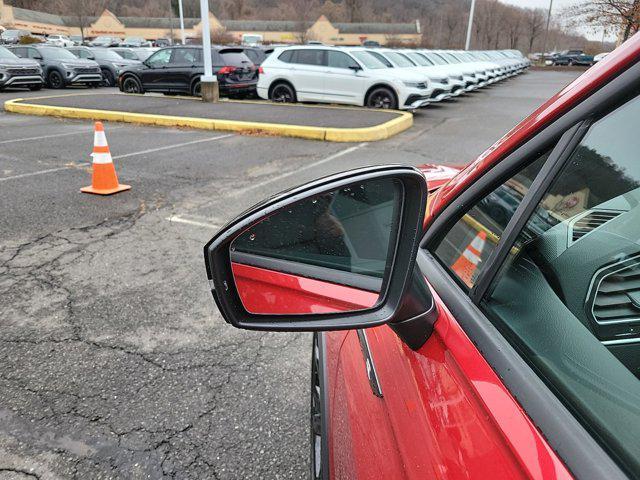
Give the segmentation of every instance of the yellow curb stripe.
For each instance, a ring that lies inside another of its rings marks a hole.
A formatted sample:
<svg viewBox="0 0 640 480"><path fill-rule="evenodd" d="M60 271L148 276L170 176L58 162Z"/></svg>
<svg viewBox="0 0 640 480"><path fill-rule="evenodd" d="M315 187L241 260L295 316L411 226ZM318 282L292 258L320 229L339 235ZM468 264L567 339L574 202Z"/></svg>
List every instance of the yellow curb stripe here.
<svg viewBox="0 0 640 480"><path fill-rule="evenodd" d="M25 99L18 98L4 102L4 109L9 112L31 115L67 118L111 121L170 127L187 127L197 129L230 131L243 133L269 134L280 136L329 141L334 142L369 142L387 139L413 126L413 114L406 112L396 112L398 117L373 127L346 128L337 128L241 121L160 115L103 110L40 105L32 103L24 103ZM54 98L59 96L39 97L35 99ZM305 105L298 108L307 108Z"/></svg>

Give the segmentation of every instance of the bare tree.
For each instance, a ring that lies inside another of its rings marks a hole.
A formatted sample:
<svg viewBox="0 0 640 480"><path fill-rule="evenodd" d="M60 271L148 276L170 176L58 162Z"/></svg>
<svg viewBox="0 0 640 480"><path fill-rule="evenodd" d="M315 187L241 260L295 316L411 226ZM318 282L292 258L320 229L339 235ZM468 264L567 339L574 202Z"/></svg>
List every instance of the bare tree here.
<svg viewBox="0 0 640 480"><path fill-rule="evenodd" d="M362 22L365 8L365 0L343 0L346 9L347 17L348 22Z"/></svg>
<svg viewBox="0 0 640 480"><path fill-rule="evenodd" d="M56 7L59 12L72 18L76 27L79 27L82 39L84 42L85 34L85 29L90 26L92 18L102 13L106 6L106 0L94 0L90 1L84 0L56 0Z"/></svg>
<svg viewBox="0 0 640 480"><path fill-rule="evenodd" d="M526 35L528 39L528 52L532 52L535 40L543 33L545 26L545 14L544 10L538 9L528 9L525 15L525 19L524 19Z"/></svg>
<svg viewBox="0 0 640 480"><path fill-rule="evenodd" d="M522 10L515 8L509 8L505 16L505 29L508 36L509 48L516 49L519 43L520 37L522 35L523 23L523 14Z"/></svg>
<svg viewBox="0 0 640 480"><path fill-rule="evenodd" d="M621 36L623 41L627 40L631 35L640 31L640 0L584 0L581 4L568 8L566 11L567 16L572 19L571 23L575 25L586 23L595 27L610 28L621 32Z"/></svg>

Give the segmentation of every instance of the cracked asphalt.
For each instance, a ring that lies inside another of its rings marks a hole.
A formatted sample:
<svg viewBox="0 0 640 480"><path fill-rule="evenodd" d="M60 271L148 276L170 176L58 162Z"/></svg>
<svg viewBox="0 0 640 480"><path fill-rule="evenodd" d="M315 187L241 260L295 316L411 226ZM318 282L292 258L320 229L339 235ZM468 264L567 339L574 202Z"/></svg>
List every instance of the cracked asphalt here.
<svg viewBox="0 0 640 480"><path fill-rule="evenodd" d="M0 113L0 426L0 479L196 479L298 479L307 477L310 335L238 331L225 324L215 308L207 284L201 249L220 225L263 197L322 175L369 164L396 163L461 165L470 161L547 98L575 78L577 72L531 72L506 83L418 113L413 129L385 142L346 145L291 139L107 124L106 132L121 182L131 184L133 190L110 197L95 197L78 193L90 181L89 158L93 140L91 123ZM28 92L5 92L0 100L34 95Z"/></svg>

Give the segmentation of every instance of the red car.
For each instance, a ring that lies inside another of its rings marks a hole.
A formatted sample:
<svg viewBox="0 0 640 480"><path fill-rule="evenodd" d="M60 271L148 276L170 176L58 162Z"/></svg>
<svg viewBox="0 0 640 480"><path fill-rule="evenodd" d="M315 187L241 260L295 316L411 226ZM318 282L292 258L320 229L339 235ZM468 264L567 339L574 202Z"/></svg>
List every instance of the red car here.
<svg viewBox="0 0 640 480"><path fill-rule="evenodd" d="M224 227L205 247L206 268L215 300L224 318L235 327L258 330L313 331L311 394L311 476L316 479L595 479L640 478L640 146L640 34L636 36L561 91L453 178L451 169L434 167L421 170L396 165L369 167L327 177L283 193L257 205Z"/></svg>

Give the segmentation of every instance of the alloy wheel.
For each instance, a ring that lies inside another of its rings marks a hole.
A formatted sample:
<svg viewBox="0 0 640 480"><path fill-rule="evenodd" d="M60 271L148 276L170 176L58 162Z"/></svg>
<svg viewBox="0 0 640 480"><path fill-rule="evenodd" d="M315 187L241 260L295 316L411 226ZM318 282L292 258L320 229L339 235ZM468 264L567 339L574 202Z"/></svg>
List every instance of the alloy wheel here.
<svg viewBox="0 0 640 480"><path fill-rule="evenodd" d="M48 78L48 82L50 87L54 89L57 89L62 88L63 84L62 76L57 71L53 71L49 74Z"/></svg>
<svg viewBox="0 0 640 480"><path fill-rule="evenodd" d="M129 77L124 80L123 85L123 91L126 93L141 93L141 88L139 83L136 79Z"/></svg>
<svg viewBox="0 0 640 480"><path fill-rule="evenodd" d="M272 101L280 103L294 103L294 96L293 92L289 86L285 85L279 85L274 88L272 95Z"/></svg>

